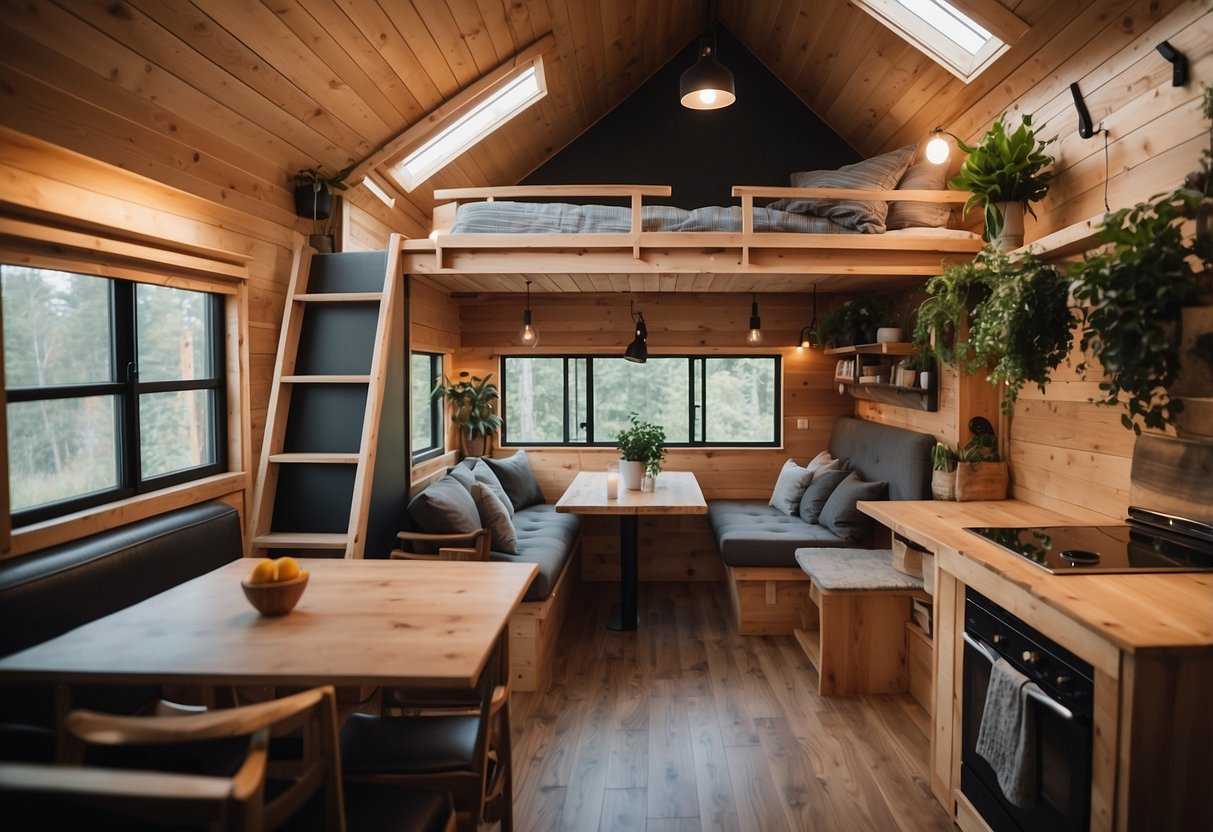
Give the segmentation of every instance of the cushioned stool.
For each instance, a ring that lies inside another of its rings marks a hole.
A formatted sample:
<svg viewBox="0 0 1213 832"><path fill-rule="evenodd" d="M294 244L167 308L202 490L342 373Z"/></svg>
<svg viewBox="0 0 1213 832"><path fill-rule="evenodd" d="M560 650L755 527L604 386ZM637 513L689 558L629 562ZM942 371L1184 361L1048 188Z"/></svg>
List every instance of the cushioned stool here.
<svg viewBox="0 0 1213 832"><path fill-rule="evenodd" d="M898 572L892 565L892 551L888 549L869 550L861 549L803 548L796 551L797 563L810 579L809 600L804 609L801 628L794 634L819 674L820 695L899 692L907 689L905 623L911 620L912 599L931 600L923 589L923 579Z"/></svg>

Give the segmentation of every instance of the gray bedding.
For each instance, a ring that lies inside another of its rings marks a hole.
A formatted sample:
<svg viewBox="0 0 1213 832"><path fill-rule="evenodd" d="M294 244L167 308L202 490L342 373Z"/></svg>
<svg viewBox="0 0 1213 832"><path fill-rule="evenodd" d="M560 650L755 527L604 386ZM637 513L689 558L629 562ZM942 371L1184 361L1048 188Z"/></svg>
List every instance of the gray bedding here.
<svg viewBox="0 0 1213 832"><path fill-rule="evenodd" d="M495 201L468 203L459 207L451 233L628 233L631 229L631 208L614 206ZM688 210L670 206L644 206L642 210L642 230L656 232L741 232L741 208L714 206ZM826 218L759 207L753 209L755 232L793 232L822 234L841 233L848 234L859 233Z"/></svg>

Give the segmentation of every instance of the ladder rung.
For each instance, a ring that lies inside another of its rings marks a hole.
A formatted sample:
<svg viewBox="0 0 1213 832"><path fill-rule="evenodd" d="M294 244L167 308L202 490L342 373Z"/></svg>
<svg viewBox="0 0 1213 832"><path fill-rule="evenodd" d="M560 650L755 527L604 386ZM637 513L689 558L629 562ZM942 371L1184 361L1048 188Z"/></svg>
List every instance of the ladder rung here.
<svg viewBox="0 0 1213 832"><path fill-rule="evenodd" d="M292 384L368 384L370 380L370 375L291 375L282 377L281 382Z"/></svg>
<svg viewBox="0 0 1213 832"><path fill-rule="evenodd" d="M256 546L266 548L340 549L344 549L348 540L348 534L338 533L275 532L255 537L252 543Z"/></svg>
<svg viewBox="0 0 1213 832"><path fill-rule="evenodd" d="M269 459L272 463L329 463L333 464L352 463L357 463L359 459L359 453L296 452L272 454Z"/></svg>
<svg viewBox="0 0 1213 832"><path fill-rule="evenodd" d="M382 292L341 292L339 293L304 293L295 295L293 300L314 303L371 302L380 302L383 296Z"/></svg>

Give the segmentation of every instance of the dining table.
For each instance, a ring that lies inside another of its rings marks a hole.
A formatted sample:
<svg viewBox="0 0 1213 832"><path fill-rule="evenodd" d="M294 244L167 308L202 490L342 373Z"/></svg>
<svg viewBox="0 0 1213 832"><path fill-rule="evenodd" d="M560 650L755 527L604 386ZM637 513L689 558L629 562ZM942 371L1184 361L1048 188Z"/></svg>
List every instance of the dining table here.
<svg viewBox="0 0 1213 832"><path fill-rule="evenodd" d="M32 681L59 684L175 684L211 687L246 685L297 686L377 686L473 689L499 641L505 642L508 619L538 571L534 564L486 562L299 559L310 575L303 596L289 613L279 616L261 615L247 600L240 584L253 567L250 559L239 559L145 600L46 641L0 659L0 683Z"/></svg>
<svg viewBox="0 0 1213 832"><path fill-rule="evenodd" d="M585 515L618 515L620 519L620 602L611 611L607 627L613 630L636 630L639 625L638 600L638 518L643 515L686 515L707 513L707 505L693 472L663 471L655 478L653 490L648 491L628 489L612 482L607 472L583 472L579 472L555 505L555 511Z"/></svg>

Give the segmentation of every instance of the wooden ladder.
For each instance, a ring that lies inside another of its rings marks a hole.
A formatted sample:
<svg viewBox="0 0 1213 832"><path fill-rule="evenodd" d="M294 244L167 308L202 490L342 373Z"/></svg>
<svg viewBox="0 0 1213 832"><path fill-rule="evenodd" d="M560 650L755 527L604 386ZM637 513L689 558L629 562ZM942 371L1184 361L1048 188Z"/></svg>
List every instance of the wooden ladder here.
<svg viewBox="0 0 1213 832"><path fill-rule="evenodd" d="M340 550L344 558L363 558L386 377L393 316L400 290L399 267L400 235L390 236L382 292L335 292L313 293L307 292L312 262L312 248L299 244L294 250L290 285L286 302L270 395L262 450L255 482L249 556L260 556L269 550L287 549ZM295 370L305 309L311 305L362 303L377 302L379 306L369 373L356 375L299 375ZM297 385L366 384L368 389L358 453L283 452L292 392ZM281 467L296 464L356 465L348 528L343 534L271 530Z"/></svg>

